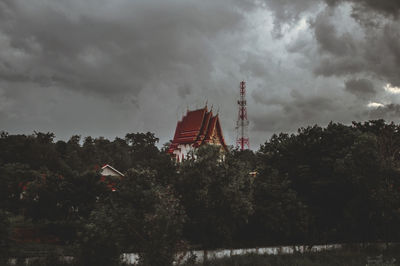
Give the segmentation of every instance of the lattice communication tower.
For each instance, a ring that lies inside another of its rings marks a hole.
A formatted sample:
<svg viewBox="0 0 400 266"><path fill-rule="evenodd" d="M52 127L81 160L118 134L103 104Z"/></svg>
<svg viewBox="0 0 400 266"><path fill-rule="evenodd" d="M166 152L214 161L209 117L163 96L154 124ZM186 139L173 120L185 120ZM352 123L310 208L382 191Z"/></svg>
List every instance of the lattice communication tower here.
<svg viewBox="0 0 400 266"><path fill-rule="evenodd" d="M243 80L241 83L240 81L240 98L238 101L238 106L239 108L238 113L238 117L236 127L237 132L236 145L241 151L245 150L245 147L250 150L250 144L248 134L248 130L249 122L247 118L247 112L246 91L246 84Z"/></svg>

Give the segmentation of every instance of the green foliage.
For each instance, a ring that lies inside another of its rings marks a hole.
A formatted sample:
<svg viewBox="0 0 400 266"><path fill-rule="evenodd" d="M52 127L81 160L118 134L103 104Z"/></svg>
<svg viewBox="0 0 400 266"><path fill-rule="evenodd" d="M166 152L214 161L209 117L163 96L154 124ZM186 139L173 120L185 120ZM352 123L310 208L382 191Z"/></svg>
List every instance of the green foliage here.
<svg viewBox="0 0 400 266"><path fill-rule="evenodd" d="M23 201L26 207L26 215L36 220L44 219L52 221L72 221L80 218L84 218L88 216L93 208L97 198L107 193L105 184L100 182L100 175L94 172L86 172L80 175L76 173L65 176L42 170L32 181L25 183L26 189L23 194Z"/></svg>
<svg viewBox="0 0 400 266"><path fill-rule="evenodd" d="M0 186L0 207L10 212L17 213L24 207L21 201L21 196L27 186L28 182L33 181L38 174L35 170L30 169L28 165L17 163L8 163L0 166L0 178L2 186Z"/></svg>
<svg viewBox="0 0 400 266"><path fill-rule="evenodd" d="M205 248L211 248L226 245L231 245L232 239L241 224L247 223L249 215L253 212L252 203L252 196L251 185L249 175L250 171L233 156L226 154L225 160L220 153L220 148L213 146L202 146L196 152L192 158L185 161L179 168L179 173L175 182L175 187L178 193L182 197L182 201L188 216L188 221L185 225L185 234L192 242L199 243Z"/></svg>
<svg viewBox="0 0 400 266"><path fill-rule="evenodd" d="M7 260L8 251L10 243L10 231L9 214L6 212L0 209L0 263L3 263L6 258Z"/></svg>
<svg viewBox="0 0 400 266"><path fill-rule="evenodd" d="M31 226L56 237L60 243L67 245L76 240L81 251L98 255L99 261L83 261L87 264L117 264L120 252L137 251L141 256L141 263L145 265L169 265L183 239L193 246L206 248L279 244L372 241L400 241L400 126L379 120L362 123L354 123L348 126L332 122L325 128L316 125L299 129L296 134L281 133L273 136L256 152L232 150L224 151L215 146L202 146L181 164L175 164L166 151L166 146L160 151L156 146L158 140L153 133L129 133L123 138L113 139L73 136L67 141L54 141L54 134L35 132L31 135L11 135L4 132L0 133L0 208L11 214L23 217L22 226ZM117 191L113 193L100 178L98 171L103 164L109 164L127 175L121 180L114 180Z"/></svg>
<svg viewBox="0 0 400 266"><path fill-rule="evenodd" d="M117 191L99 200L82 235L81 249L83 258L89 255L90 259L96 258L97 261L85 262L89 265L101 265L113 265L118 262L119 254L128 249L139 253L141 265L171 265L181 239L181 231L185 216L182 208L170 188L160 185L155 178L155 172L147 170L137 170L131 169L117 186ZM106 261L105 256L111 259Z"/></svg>
<svg viewBox="0 0 400 266"><path fill-rule="evenodd" d="M330 123L326 129L317 126L299 129L298 134L289 135L285 134L275 135L260 148L259 155L259 169L265 169L269 168L278 170L277 175L287 178L290 183L290 188L297 193L298 200L308 207L311 213L311 230L307 236L316 242L335 241L373 241L379 239L387 239L389 235L398 237L399 229L390 229L388 234L388 225L395 221L399 222L396 201L399 191L399 162L400 140L399 127L393 124L385 124L383 120L377 120L364 123L355 123L351 126ZM383 198L383 194L389 195Z"/></svg>
<svg viewBox="0 0 400 266"><path fill-rule="evenodd" d="M92 265L107 266L118 265L120 261L121 248L121 232L116 223L114 214L108 206L104 205L98 205L91 215L79 234L77 245L78 254L77 255L77 260L80 265Z"/></svg>
<svg viewBox="0 0 400 266"><path fill-rule="evenodd" d="M308 209L302 201L298 198L297 194L290 186L290 182L287 177L279 175L276 170L265 169L260 172L254 182L254 200L255 212L251 219L250 225L257 242L272 244L281 243L291 243L304 241L309 230L311 215Z"/></svg>
<svg viewBox="0 0 400 266"><path fill-rule="evenodd" d="M131 169L127 174L125 179L122 181L117 193L113 194L116 197L114 202L118 202L119 209L123 214L123 223L129 225L124 227L124 233L128 240L126 244L130 246L139 253L141 265L172 265L173 259L181 240L182 227L185 220L185 215L178 199L176 199L173 192L170 187L163 186L158 182L156 172L148 170L137 170Z"/></svg>

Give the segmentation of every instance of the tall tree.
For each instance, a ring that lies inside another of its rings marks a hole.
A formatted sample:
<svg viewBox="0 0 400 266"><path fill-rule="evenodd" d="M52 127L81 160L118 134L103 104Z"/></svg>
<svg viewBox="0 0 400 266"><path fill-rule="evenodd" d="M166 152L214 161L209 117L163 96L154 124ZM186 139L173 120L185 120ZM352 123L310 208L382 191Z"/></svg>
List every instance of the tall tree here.
<svg viewBox="0 0 400 266"><path fill-rule="evenodd" d="M90 265L112 265L123 251L131 250L139 253L140 259L140 265L172 265L181 237L182 226L185 216L180 204L169 187L164 187L158 182L154 171L146 170L137 170L131 169L117 186L117 190L106 197L101 198L98 202L97 206L92 213L88 224L81 240L82 255ZM98 257L103 258L105 254L109 254L108 258L98 261Z"/></svg>
<svg viewBox="0 0 400 266"><path fill-rule="evenodd" d="M175 185L176 190L181 197L188 216L188 221L185 225L185 236L189 238L193 243L201 244L204 248L211 248L220 247L224 245L230 245L238 227L242 224L247 222L249 215L253 212L252 203L251 184L248 170L236 159L228 154L223 158L219 147L205 145L200 147L190 159L184 161L179 167L179 173Z"/></svg>

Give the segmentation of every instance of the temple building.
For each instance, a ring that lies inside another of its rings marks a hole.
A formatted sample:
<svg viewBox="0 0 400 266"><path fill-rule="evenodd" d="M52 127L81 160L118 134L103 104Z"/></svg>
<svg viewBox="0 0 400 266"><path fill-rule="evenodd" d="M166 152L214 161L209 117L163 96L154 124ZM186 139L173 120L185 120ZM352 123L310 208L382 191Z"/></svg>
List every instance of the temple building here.
<svg viewBox="0 0 400 266"><path fill-rule="evenodd" d="M188 110L185 116L177 124L174 137L168 151L168 153L175 157L178 162L180 162L187 158L189 152L204 144L210 144L219 145L223 149L227 148L223 135L218 115L213 116L212 110L208 111L207 105L205 108L192 111Z"/></svg>

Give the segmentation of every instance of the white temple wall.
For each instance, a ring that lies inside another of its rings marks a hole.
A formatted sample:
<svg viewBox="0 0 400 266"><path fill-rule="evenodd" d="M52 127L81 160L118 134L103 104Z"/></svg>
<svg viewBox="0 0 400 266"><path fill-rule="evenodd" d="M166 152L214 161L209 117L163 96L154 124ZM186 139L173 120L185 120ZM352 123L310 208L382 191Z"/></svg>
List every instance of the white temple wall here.
<svg viewBox="0 0 400 266"><path fill-rule="evenodd" d="M175 155L178 162L183 162L181 161L188 158L188 154L194 150L193 146L190 144L179 144L177 148L173 153Z"/></svg>

